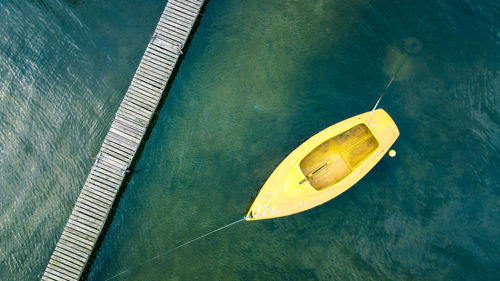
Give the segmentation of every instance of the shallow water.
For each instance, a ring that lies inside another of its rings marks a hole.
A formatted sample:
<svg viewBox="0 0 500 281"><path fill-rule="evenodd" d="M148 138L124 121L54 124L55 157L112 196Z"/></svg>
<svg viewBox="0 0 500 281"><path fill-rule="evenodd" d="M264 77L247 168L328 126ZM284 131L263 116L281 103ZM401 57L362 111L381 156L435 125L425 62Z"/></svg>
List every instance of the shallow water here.
<svg viewBox="0 0 500 281"><path fill-rule="evenodd" d="M500 121L500 26L500 5L495 1L260 1L210 0L150 135L125 188L105 236L88 273L88 280L103 280L132 267L116 280L495 280L500 274L499 205ZM165 1L49 1L20 2L0 1L0 275L2 280L36 280L41 276L97 152L163 8ZM380 104L397 122L401 135L394 147L398 153L397 158L384 158L363 180L341 196L315 209L289 217L259 222L243 222L143 264L147 260L184 242L243 217L248 204L277 164L294 148L314 133L336 122L369 110L392 77L396 78Z"/></svg>

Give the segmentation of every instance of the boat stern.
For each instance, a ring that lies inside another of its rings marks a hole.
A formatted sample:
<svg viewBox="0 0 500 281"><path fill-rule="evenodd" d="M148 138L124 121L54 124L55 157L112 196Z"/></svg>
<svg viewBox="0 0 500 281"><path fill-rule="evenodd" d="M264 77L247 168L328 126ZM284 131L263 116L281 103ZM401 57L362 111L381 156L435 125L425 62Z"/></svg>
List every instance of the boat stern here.
<svg viewBox="0 0 500 281"><path fill-rule="evenodd" d="M387 112L382 109L378 109L373 112L372 116L368 118L366 124L377 140L381 146L383 154L388 151L388 150L394 143L400 134L399 130L394 121Z"/></svg>

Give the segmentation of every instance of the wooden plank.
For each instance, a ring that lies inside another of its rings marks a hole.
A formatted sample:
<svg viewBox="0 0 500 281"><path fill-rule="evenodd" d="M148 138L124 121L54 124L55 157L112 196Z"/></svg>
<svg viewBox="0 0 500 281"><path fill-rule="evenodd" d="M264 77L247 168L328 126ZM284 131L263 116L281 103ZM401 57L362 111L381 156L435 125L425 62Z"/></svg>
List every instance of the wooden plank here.
<svg viewBox="0 0 500 281"><path fill-rule="evenodd" d="M167 11L165 11L160 18L159 21L166 22L164 21L169 21L174 22L179 25L184 27L185 29L190 31L192 27L192 23L185 20L187 19Z"/></svg>
<svg viewBox="0 0 500 281"><path fill-rule="evenodd" d="M148 97L154 101L156 101L160 100L162 91L160 90L162 89L152 89L150 85L144 84L142 81L134 79L135 80L133 85L131 85L129 89L140 90L142 95L148 96Z"/></svg>
<svg viewBox="0 0 500 281"><path fill-rule="evenodd" d="M196 1L182 0L182 4L183 3L186 5L191 6L198 14L201 9L202 5L201 3ZM178 2L177 0L174 1Z"/></svg>
<svg viewBox="0 0 500 281"><path fill-rule="evenodd" d="M133 144L126 142L128 143L123 142L121 139L117 139L113 137L109 137L108 139L107 137L103 143L104 144L110 145L122 151L123 151L124 154L132 156L135 155L136 149L135 151L135 146L133 146ZM120 115L120 119L126 120L125 118ZM131 124L130 122L129 125Z"/></svg>
<svg viewBox="0 0 500 281"><path fill-rule="evenodd" d="M165 41L168 42L173 45L178 46L178 48L173 49L169 50L174 53L178 53L180 50L185 41L185 39L174 36L171 34L166 33L161 27L158 27L155 31L155 37L159 40ZM171 49L167 47L166 49Z"/></svg>
<svg viewBox="0 0 500 281"><path fill-rule="evenodd" d="M69 259L70 259L76 263L80 263L84 265L86 261L86 258L76 254L71 251L66 250L66 249L61 247L57 247L54 252L58 254L66 257Z"/></svg>
<svg viewBox="0 0 500 281"><path fill-rule="evenodd" d="M183 23L183 22L178 20L174 18L170 18L164 19L166 18L160 18L158 24L159 25L164 25L166 24L171 26L181 31L187 36L189 35L191 30L191 26L188 26Z"/></svg>
<svg viewBox="0 0 500 281"><path fill-rule="evenodd" d="M65 268L68 271L78 276L80 275L80 271L77 269L81 266L76 265L57 255L53 255L54 258L50 260L49 264L51 264L57 266L61 268Z"/></svg>
<svg viewBox="0 0 500 281"><path fill-rule="evenodd" d="M91 188L87 186L85 187L88 187L81 191L84 192L85 192L86 195L105 204L111 206L112 204L112 200L107 197L102 196L99 192L97 192Z"/></svg>
<svg viewBox="0 0 500 281"><path fill-rule="evenodd" d="M116 129L111 127L109 131L110 132L120 136L125 139L126 139L135 144L139 144L140 143L140 139L135 137L133 137L122 132ZM125 110L124 110L124 112L129 112ZM132 115L131 111L130 113L129 111L130 115Z"/></svg>
<svg viewBox="0 0 500 281"><path fill-rule="evenodd" d="M202 0L182 0L188 2L189 2L200 7L200 10L203 5L204 1Z"/></svg>
<svg viewBox="0 0 500 281"><path fill-rule="evenodd" d="M54 260L56 260L59 262L63 263L69 267L72 268L72 272L79 274L81 273L81 268L84 267L85 264L69 257L65 255L55 252L53 253Z"/></svg>
<svg viewBox="0 0 500 281"><path fill-rule="evenodd" d="M87 235L91 235L95 237L99 234L99 230L88 226L75 220L70 216L70 217L68 220L68 224L72 224L74 226L78 228L78 230L83 232L87 234Z"/></svg>
<svg viewBox="0 0 500 281"><path fill-rule="evenodd" d="M157 30L159 29L177 34L181 37L179 38L185 38L187 39L189 35L189 31L184 30L184 26L180 26L174 22L169 20L165 21L160 20L158 24L158 26Z"/></svg>
<svg viewBox="0 0 500 281"><path fill-rule="evenodd" d="M184 1L179 1L171 0L172 4L176 6L180 7L185 10L188 11L197 17L197 16L199 12L199 7L195 7L189 4L191 4L191 3Z"/></svg>
<svg viewBox="0 0 500 281"><path fill-rule="evenodd" d="M134 91L137 95L141 95L142 97L146 98L152 102L153 102L156 104L157 104L161 97L160 95L157 95L151 92L150 91L149 89L142 87L143 86L138 84L134 84L129 87L129 91Z"/></svg>
<svg viewBox="0 0 500 281"><path fill-rule="evenodd" d="M147 50L147 54L153 54L165 61L172 66L176 66L175 65L178 59L178 51L173 51L165 46L169 43L168 38L160 38L152 44L149 44ZM178 46L180 47L178 48L182 48L182 44Z"/></svg>
<svg viewBox="0 0 500 281"><path fill-rule="evenodd" d="M58 250L53 252L53 255L58 256L58 257L66 260L74 265L74 267L80 267L85 266L85 262L84 260L82 261L84 258L75 255L70 252L64 251L66 250L60 251Z"/></svg>
<svg viewBox="0 0 500 281"><path fill-rule="evenodd" d="M107 212L94 208L93 205L89 206L90 202L82 202L82 200L77 200L77 202L74 208L77 211L85 213L87 215L99 220L104 221L106 220L107 216Z"/></svg>
<svg viewBox="0 0 500 281"><path fill-rule="evenodd" d="M144 95L141 95L138 90L134 89L129 89L126 98L131 101L137 104L142 104L145 106L151 107L151 111L154 112L156 111L157 105L160 99L156 99L154 100ZM145 127L139 124L131 122L128 120L120 120L130 126L135 127L143 133L146 131L147 127Z"/></svg>
<svg viewBox="0 0 500 281"><path fill-rule="evenodd" d="M107 214L109 210L108 211L108 206L109 206L108 202L104 202L96 198L94 198L93 194L87 195L89 194L84 194L85 189L84 191L83 189L79 197L81 197L81 200L84 201L85 204L92 208L94 208L97 210L99 210Z"/></svg>
<svg viewBox="0 0 500 281"><path fill-rule="evenodd" d="M106 153L107 155L111 155L116 158L117 158L122 161L124 161L128 163L130 163L132 158L130 155L128 155L122 151L113 148L108 145L103 144L101 147L101 151L102 153ZM121 176L119 178L123 175L123 170L118 170L105 167L101 167L101 169L103 169L117 176Z"/></svg>
<svg viewBox="0 0 500 281"><path fill-rule="evenodd" d="M59 279L54 279L49 277L48 274L49 273L44 272L44 274L41 279L43 281L56 281Z"/></svg>
<svg viewBox="0 0 500 281"><path fill-rule="evenodd" d="M124 166L122 167L124 168L112 166L108 164L110 158L108 158L111 154L113 157L113 164L118 163L120 162L116 161L121 159L116 159L116 153L114 154L113 155L111 151L105 151L104 147L101 147L101 153L105 154L104 158L100 159L105 161L100 161L99 165L94 166L92 170L91 169L91 173L93 173L93 171L97 171L101 173L105 176L111 177L114 178L120 182L123 180L124 176L125 169L128 167ZM121 161L127 163L128 166L130 162L130 160L126 161L121 160Z"/></svg>
<svg viewBox="0 0 500 281"><path fill-rule="evenodd" d="M94 167L95 167L107 170L112 171L116 173L123 173L123 169L120 165L120 167L116 167L119 166L115 163L109 163L107 160L107 158L101 156L99 159L99 162L94 165ZM104 151L102 151L102 153L107 153Z"/></svg>
<svg viewBox="0 0 500 281"><path fill-rule="evenodd" d="M134 92L136 96L146 99L151 103L152 103L156 106L161 97L161 92L160 94L155 91L154 92L150 89L143 86L139 84L133 83L129 88L127 94L130 92ZM145 126L143 125L141 124L141 126ZM159 89L158 92L160 92Z"/></svg>
<svg viewBox="0 0 500 281"><path fill-rule="evenodd" d="M72 213L70 216L70 218L76 221L94 229L99 230L101 229L102 224L101 222L84 215L83 213Z"/></svg>
<svg viewBox="0 0 500 281"><path fill-rule="evenodd" d="M159 100L161 96L163 91L163 87L161 88L155 86L149 85L151 84L146 83L137 77L136 77L134 73L133 82L130 87L139 88L144 89L144 94L148 96L154 100Z"/></svg>
<svg viewBox="0 0 500 281"><path fill-rule="evenodd" d="M89 254L89 251L80 247L78 247L72 244L68 243L64 241L61 241L58 243L58 247L59 249L63 249L68 252L72 253L77 256L84 262L85 262Z"/></svg>
<svg viewBox="0 0 500 281"><path fill-rule="evenodd" d="M122 126L134 131L138 132L141 136L143 136L147 129L147 127L141 126L138 124L122 119L119 116L114 118L113 124ZM136 150L132 150L130 154L134 154ZM131 95L129 95L125 98L129 98L134 97ZM154 112L155 108L154 107L152 111Z"/></svg>
<svg viewBox="0 0 500 281"><path fill-rule="evenodd" d="M127 148L132 149L135 151L138 146L138 144L125 139L120 136L113 133L108 133L107 137L106 135L106 140L108 141L112 141ZM128 118L123 115L121 115L119 116L125 119Z"/></svg>
<svg viewBox="0 0 500 281"><path fill-rule="evenodd" d="M129 155L132 160L135 152L135 151L130 150L129 148L119 144L112 139L105 139L105 140L102 147L112 147L116 150L122 151L123 154ZM107 169L109 169L106 167L101 167Z"/></svg>
<svg viewBox="0 0 500 281"><path fill-rule="evenodd" d="M148 118L152 115L153 111L149 111L142 108L136 105L125 100L123 100L121 104L124 108L126 108L130 111L134 112L146 118ZM143 134L137 134L139 135L135 137L138 139L141 139L142 135Z"/></svg>
<svg viewBox="0 0 500 281"><path fill-rule="evenodd" d="M59 243L58 244L57 250L61 252L62 253L68 254L71 253L73 258L76 259L77 259L83 262L86 262L88 251L84 251L78 248L75 248L68 244L63 242Z"/></svg>
<svg viewBox="0 0 500 281"><path fill-rule="evenodd" d="M79 256L85 255L85 257L91 252L92 248L93 247L84 247L89 245L82 243L78 243L78 240L72 240L66 236L61 236L61 240L60 240L62 245L65 245L67 250L74 253L79 253ZM75 258L71 259L74 260L74 259Z"/></svg>
<svg viewBox="0 0 500 281"><path fill-rule="evenodd" d="M170 76L170 72L172 68L170 66L157 61L158 60L152 60L145 54L139 66L139 68L146 68L151 72L152 72L159 78L165 81L165 82L168 81L168 77Z"/></svg>
<svg viewBox="0 0 500 281"><path fill-rule="evenodd" d="M161 95L161 93L163 89L164 86L163 86L159 83L147 77L140 75L139 76L137 70L136 73L134 75L134 83L141 83L151 89L153 93L157 93L157 95Z"/></svg>
<svg viewBox="0 0 500 281"><path fill-rule="evenodd" d="M135 151L139 145L139 143L130 140L125 138L120 135L113 132L108 132L108 134L106 137L106 141L109 141L114 143L117 145L123 146L124 148L129 149ZM118 113L117 111L117 115L121 117L123 119L132 122L132 118L125 112L121 113L122 112ZM136 119L134 118L133 118L134 121Z"/></svg>
<svg viewBox="0 0 500 281"><path fill-rule="evenodd" d="M124 101L128 101L127 102L144 109L153 112L156 108L156 106L151 104L143 99L134 95L129 92L128 92L126 96L124 97ZM144 131L134 130L137 132L142 135L143 135ZM120 118L115 117L114 123ZM134 128L130 128L130 126L126 126L130 129L136 129ZM129 122L124 123L128 125ZM123 124L119 124L122 125L123 127Z"/></svg>
<svg viewBox="0 0 500 281"><path fill-rule="evenodd" d="M178 59L179 52L184 47L180 44L171 41L167 38L163 37L158 37L155 41L148 45L146 52L146 56L155 55L154 59L164 64L169 64L173 69Z"/></svg>
<svg viewBox="0 0 500 281"><path fill-rule="evenodd" d="M174 69L177 61L179 57L179 53L173 53L168 49L165 48L163 44L151 44L148 51L147 56L153 58L158 61L168 65L173 69Z"/></svg>
<svg viewBox="0 0 500 281"><path fill-rule="evenodd" d="M166 14L171 15L175 15L177 20L178 19L181 20L189 24L193 23L194 25L195 19L192 15L189 15L178 9L178 7L172 7L174 6L170 7L167 7L166 12ZM168 17L165 17L166 20L168 20Z"/></svg>
<svg viewBox="0 0 500 281"><path fill-rule="evenodd" d="M129 100L130 101L131 100L137 104L140 103L143 107L147 107L150 111L154 112L157 108L157 104L160 99L159 97L148 97L150 96L140 94L136 89L130 88L129 88L125 97L123 97ZM142 130L146 131L147 127L141 124L133 124L135 125ZM130 120L129 122L127 119L126 124L129 124Z"/></svg>
<svg viewBox="0 0 500 281"><path fill-rule="evenodd" d="M94 170L92 170L87 180L84 184L84 186L88 186L90 189L94 189L95 191L102 192L102 189L107 192L105 193L112 198L116 195L118 187L120 186L122 181L118 181L111 178L101 172Z"/></svg>
<svg viewBox="0 0 500 281"><path fill-rule="evenodd" d="M102 199L101 201L107 200L106 201L109 205L114 199L114 197L110 195L103 191L101 190L103 189L95 185L99 184L95 181L93 181L93 182L85 184L86 190L88 193L92 193L94 196L95 197L93 198L98 197L98 199Z"/></svg>
<svg viewBox="0 0 500 281"><path fill-rule="evenodd" d="M105 210L101 210L101 206L99 209L91 202L83 198L79 198L77 202L78 206L74 206L82 212L86 211L89 215L102 220L105 221L107 217L107 213Z"/></svg>
<svg viewBox="0 0 500 281"><path fill-rule="evenodd" d="M88 188L97 192L99 192L99 194L104 192L107 196L111 197L110 200L116 196L116 193L118 188L121 184L122 181L115 181L108 177L96 171L92 171L87 181L84 185L84 186L88 186Z"/></svg>
<svg viewBox="0 0 500 281"><path fill-rule="evenodd" d="M79 278L79 274L71 272L70 268L61 263L57 263L57 258L55 259L51 259L47 267L53 270L52 274L53 273L57 272L59 274L54 274L64 278L68 278L68 280L75 280Z"/></svg>
<svg viewBox="0 0 500 281"><path fill-rule="evenodd" d="M195 23L195 18L191 15L186 13L182 10L177 7L170 6L172 7L168 7L167 12L168 10L168 13L174 14L181 18L183 18L187 21Z"/></svg>
<svg viewBox="0 0 500 281"><path fill-rule="evenodd" d="M133 103L137 106L140 106L152 112L156 111L157 104L160 99L158 98L153 98L139 94L134 89L128 88L127 93L123 99ZM135 124L141 130L146 131L147 127L141 124ZM129 124L130 120L129 122L128 120L124 123Z"/></svg>
<svg viewBox="0 0 500 281"><path fill-rule="evenodd" d="M93 242L94 244L97 239L95 235L90 235L82 231L78 228L70 224L67 224L65 230L67 230L67 232L69 232L80 237ZM75 252L75 254L79 253L79 255L80 255L86 258L87 257L87 253L80 253L76 250L74 251L70 249L66 249L69 251ZM63 244L60 245L63 246Z"/></svg>
<svg viewBox="0 0 500 281"><path fill-rule="evenodd" d="M90 241L72 233L67 231L63 231L63 233L61 236L62 239L63 237L67 240L75 241L75 243L78 242L80 246L85 247L89 247L87 248L92 249L93 245L94 245L93 242Z"/></svg>
<svg viewBox="0 0 500 281"><path fill-rule="evenodd" d="M129 154L129 152L128 151L124 151L121 146L116 147L111 145L107 143L103 143L102 147L101 145L101 150L106 153L108 153L112 152L116 154L121 156L123 159L127 159L130 161L132 161L133 155ZM103 168L107 171L106 167L101 167Z"/></svg>
<svg viewBox="0 0 500 281"><path fill-rule="evenodd" d="M154 88L150 85L149 85L134 77L134 84L135 85L131 86L137 89L141 89L144 93L145 95L147 92L147 95L156 100L159 100L161 97L162 90L157 88Z"/></svg>
<svg viewBox="0 0 500 281"><path fill-rule="evenodd" d="M55 276L50 272L46 270L44 273L44 277L49 277L51 278L47 280L51 280L58 281L63 280L67 280L65 279L64 279L59 278L61 277ZM45 278L44 280L46 280Z"/></svg>
<svg viewBox="0 0 500 281"><path fill-rule="evenodd" d="M82 262L67 256L55 251L53 254L54 259L58 261L59 262L63 263L70 267L74 270L76 270L76 273L80 274L81 269L85 264Z"/></svg>
<svg viewBox="0 0 500 281"><path fill-rule="evenodd" d="M74 267L77 266L66 261L60 257L55 255L49 262L49 266L53 266L51 268L55 270L62 269L62 271L66 273L66 272L79 276L80 272Z"/></svg>
<svg viewBox="0 0 500 281"><path fill-rule="evenodd" d="M163 81L159 78L152 72L146 67L144 67L137 69L136 74L136 75L141 76L143 81L148 81L148 83L157 84L162 86L163 88L165 84L166 86L166 80L165 82Z"/></svg>
<svg viewBox="0 0 500 281"><path fill-rule="evenodd" d="M116 179L121 182L122 181L127 168L125 165L121 170L117 170L111 167L107 167L110 165L102 165L99 170L102 173L108 176L112 174L111 178ZM106 155L111 155L114 159L129 163L131 162L131 157L126 156L122 156L123 152L118 151L110 146L108 145L105 145L101 146L101 152L106 153ZM104 161L101 163L106 164Z"/></svg>
<svg viewBox="0 0 500 281"><path fill-rule="evenodd" d="M94 172L98 172L102 174L105 178L110 177L108 178L112 179L118 183L119 183L122 181L123 177L123 171L119 171L115 169L110 169L106 167L104 167L94 166L91 170L90 174L94 174ZM111 155L111 154L107 152L103 152L107 155Z"/></svg>
<svg viewBox="0 0 500 281"><path fill-rule="evenodd" d="M88 191L93 193L97 196L99 196L110 201L114 200L116 193L112 192L112 191L119 184L107 182L100 178L95 176L93 176L85 183L84 187L86 187Z"/></svg>
<svg viewBox="0 0 500 281"><path fill-rule="evenodd" d="M91 171L88 178L88 182L90 183L93 181L97 181L105 183L109 187L109 191L116 190L116 186L121 185L119 184L123 181L122 180L112 177L110 173L106 173L106 171L98 170L98 169L94 167Z"/></svg>
<svg viewBox="0 0 500 281"><path fill-rule="evenodd" d="M59 248L58 248L54 251L53 255L59 258L63 258L67 261L73 263L75 267L79 267L81 271L84 268L86 260L84 258L84 261L81 260L82 258L78 256L74 257L76 256L70 252L68 252Z"/></svg>
<svg viewBox="0 0 500 281"><path fill-rule="evenodd" d="M158 41L157 41L153 44L148 45L147 54L145 54L149 56L154 55L154 59L165 64L169 64L173 69L178 59L178 52L173 52L169 49L165 47L166 43L165 45L160 38ZM179 46L180 49L183 46Z"/></svg>
<svg viewBox="0 0 500 281"><path fill-rule="evenodd" d="M142 118L146 120L150 120L149 119L152 114L152 111L151 113L147 113L140 109L140 107L134 106L126 102L122 102L119 109L120 110L124 112L126 111L135 115L139 118ZM138 137L134 137L137 139L140 139L139 135Z"/></svg>
<svg viewBox="0 0 500 281"><path fill-rule="evenodd" d="M130 112L127 108L121 107L120 107L117 112L117 114L121 115L123 118L130 119L130 120L139 124L148 124L149 120L144 118L145 117L139 116L137 115L132 112ZM131 141L135 144L133 145L138 145L138 143L134 141Z"/></svg>
<svg viewBox="0 0 500 281"><path fill-rule="evenodd" d="M121 106L123 106L132 111L137 112L146 117L149 117L154 111L154 109L147 109L134 103L129 101L129 100L124 98L121 103ZM139 133L139 139L142 135L142 133Z"/></svg>
<svg viewBox="0 0 500 281"><path fill-rule="evenodd" d="M142 68L145 64L146 65L153 71L155 71L159 74L164 76L167 80L170 75L173 68L173 63L171 62L168 63L163 61L163 59L159 60L158 58L153 58L149 56L150 52L146 52L148 53L145 53L142 60L141 61L141 66ZM157 46L161 46L161 44L156 44L160 42L158 40L157 43L151 43L152 46L157 45Z"/></svg>
<svg viewBox="0 0 500 281"><path fill-rule="evenodd" d="M139 71L145 74L151 75L155 80L161 83L164 85L166 84L170 73L166 73L164 70L160 70L157 66L151 65L143 59L143 61L137 71L139 72Z"/></svg>
<svg viewBox="0 0 500 281"><path fill-rule="evenodd" d="M94 204L98 204L102 207L105 208L112 205L112 202L109 202L109 200L103 198L86 189L83 189L82 192L86 197L87 200L92 200Z"/></svg>
<svg viewBox="0 0 500 281"><path fill-rule="evenodd" d="M172 73L175 66L174 63L162 57L157 55L153 49L152 48L150 53L149 51L144 57L144 61L148 63L149 64L154 64L163 69L164 72L170 77L171 73ZM157 46L155 47L159 48L161 47Z"/></svg>
<svg viewBox="0 0 500 281"><path fill-rule="evenodd" d="M177 11L170 9L166 9L160 18L160 20L166 21L167 20L175 21L179 24L181 24L191 29L194 22L195 21L191 21L189 17L184 16L183 14L177 13Z"/></svg>
<svg viewBox="0 0 500 281"><path fill-rule="evenodd" d="M76 211L75 211L69 216L76 220L94 228L100 230L103 225L104 225L104 221L101 219L97 219L82 212Z"/></svg>
<svg viewBox="0 0 500 281"><path fill-rule="evenodd" d="M155 32L157 34L161 34L165 37L174 39L180 43L180 47L185 42L188 36L188 33L185 33L178 29L176 29L167 24L163 23L159 24ZM179 49L177 52L180 51Z"/></svg>
<svg viewBox="0 0 500 281"><path fill-rule="evenodd" d="M190 33L190 32L186 30L185 31L183 26L176 23L176 22L168 20L169 21L160 21L159 24L159 28L163 29L165 31L173 32L177 34L183 36L180 38L184 38L186 39L189 37Z"/></svg>
<svg viewBox="0 0 500 281"><path fill-rule="evenodd" d="M127 166L128 164L121 161L113 157L106 153L107 154L102 153L104 154L100 157L100 161L104 164L111 166L118 169L123 172L128 168Z"/></svg>
<svg viewBox="0 0 500 281"><path fill-rule="evenodd" d="M124 159L129 159L129 162L131 162L133 158L133 154L132 156L129 151L123 148L123 147L107 141L101 146L101 151L106 154L115 153L116 155L120 154L120 156ZM112 167L107 166L103 161L101 166L100 164L99 168L103 170L109 171L109 172L117 175L123 177L124 170L122 169L118 170Z"/></svg>
<svg viewBox="0 0 500 281"><path fill-rule="evenodd" d="M93 243L76 235L70 233L65 231L61 236L61 240L60 241L67 245L71 246L78 250L83 252L86 253L92 250L93 246Z"/></svg>
<svg viewBox="0 0 500 281"><path fill-rule="evenodd" d="M165 50L164 54L166 55L175 56L181 52L183 47L184 41L174 40L174 38L169 38L169 37L164 35L164 34L160 36L159 32L158 34L159 29L158 28L155 32L154 36L147 48L145 53L149 53L152 46L160 46L164 47L161 49Z"/></svg>
<svg viewBox="0 0 500 281"><path fill-rule="evenodd" d="M122 158L120 159L125 159L129 162L131 162L133 157L128 151L123 151L120 146L117 148L107 143L103 143L101 147L101 151L108 154L113 153L120 156ZM112 173L121 176L123 173L123 171L117 171L113 169L108 168L104 166L99 168L106 170L108 170Z"/></svg>
<svg viewBox="0 0 500 281"><path fill-rule="evenodd" d="M45 271L46 273L50 274L51 278L52 278L59 281L59 280L61 281L76 280L72 278L62 274L57 271L54 270L48 267L47 267Z"/></svg>
<svg viewBox="0 0 500 281"><path fill-rule="evenodd" d="M177 2L171 2L169 6L167 3L167 8L169 11L174 10L180 14L184 15L186 18L193 22L196 20L198 13L194 12L184 8L184 7Z"/></svg>
<svg viewBox="0 0 500 281"><path fill-rule="evenodd" d="M145 70L138 68L136 71L134 76L138 79L158 89L161 95L161 93L164 87L163 83L158 81L149 75Z"/></svg>
<svg viewBox="0 0 500 281"><path fill-rule="evenodd" d="M147 100L151 103L155 105L155 107L157 106L158 102L161 98L161 93L156 92L152 92L151 89L143 87L142 85L136 84L135 83L129 87L127 94L130 92L134 92L137 96ZM143 126L145 125L140 124Z"/></svg>

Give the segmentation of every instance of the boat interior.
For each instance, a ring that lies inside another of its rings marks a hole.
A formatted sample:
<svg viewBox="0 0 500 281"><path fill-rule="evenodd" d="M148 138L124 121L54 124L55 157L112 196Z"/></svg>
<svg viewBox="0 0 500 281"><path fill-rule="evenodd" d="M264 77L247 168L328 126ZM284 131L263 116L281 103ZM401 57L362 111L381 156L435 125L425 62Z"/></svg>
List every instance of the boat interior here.
<svg viewBox="0 0 500 281"><path fill-rule="evenodd" d="M315 189L320 190L326 188L340 181L352 172L359 164L376 150L379 146L378 142L369 129L365 124L359 124L340 134L333 137L319 145L308 154L304 158L300 163L300 168L305 178L299 183L301 184L308 180Z"/></svg>

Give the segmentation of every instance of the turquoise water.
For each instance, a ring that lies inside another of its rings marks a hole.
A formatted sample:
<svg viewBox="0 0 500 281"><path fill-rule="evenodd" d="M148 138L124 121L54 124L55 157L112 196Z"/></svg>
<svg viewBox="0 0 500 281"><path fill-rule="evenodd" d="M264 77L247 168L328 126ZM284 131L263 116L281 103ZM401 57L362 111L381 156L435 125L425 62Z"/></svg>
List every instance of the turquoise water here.
<svg viewBox="0 0 500 281"><path fill-rule="evenodd" d="M500 199L500 149L500 51L500 6L497 1L261 1L211 0L206 9L148 139L122 194L107 231L88 271L87 280L104 280L131 267L115 280L494 280L500 276ZM37 280L41 276L112 119L166 2L162 1L0 1L0 280ZM366 177L344 194L315 209L289 217L265 221L240 223L148 262L153 257L184 242L241 218L257 191L279 162L302 141L329 125L369 110L393 75L395 80L380 104L397 122L401 135L394 147L398 153L397 158L384 158Z"/></svg>

